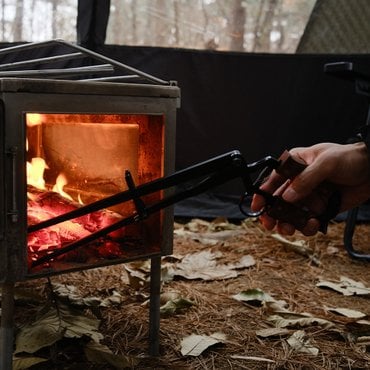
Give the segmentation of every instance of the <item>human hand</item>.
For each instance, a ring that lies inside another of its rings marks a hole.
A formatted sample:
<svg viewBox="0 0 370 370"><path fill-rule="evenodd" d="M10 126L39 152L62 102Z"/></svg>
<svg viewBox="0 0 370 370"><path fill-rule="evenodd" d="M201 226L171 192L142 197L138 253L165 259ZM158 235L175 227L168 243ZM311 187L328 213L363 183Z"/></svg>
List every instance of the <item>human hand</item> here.
<svg viewBox="0 0 370 370"><path fill-rule="evenodd" d="M340 211L344 211L357 206L370 198L370 169L369 156L365 143L359 143L343 145L330 143L322 143L305 148L295 148L290 151L291 155L304 161L308 166L290 182L274 171L261 186L261 190L280 196L286 201L308 209L311 214L321 215L325 210L333 190L339 191L341 195L341 202ZM295 231L294 225L280 222L264 213L259 218L266 229L271 230L276 226L279 233L288 235L292 235ZM300 231L305 235L313 235L319 230L320 224L316 218L311 218ZM253 211L257 211L263 208L265 204L264 198L259 195L254 195L251 206Z"/></svg>

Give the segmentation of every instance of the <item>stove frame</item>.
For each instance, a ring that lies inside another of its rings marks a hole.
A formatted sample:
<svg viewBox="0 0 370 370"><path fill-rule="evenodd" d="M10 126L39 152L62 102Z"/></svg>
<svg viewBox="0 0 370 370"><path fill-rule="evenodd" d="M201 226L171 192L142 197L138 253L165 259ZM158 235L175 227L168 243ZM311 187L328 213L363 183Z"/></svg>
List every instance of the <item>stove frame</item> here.
<svg viewBox="0 0 370 370"><path fill-rule="evenodd" d="M2 285L2 312L0 334L1 369L12 369L14 288L15 282L40 276L36 274L29 274L26 261L27 243L26 155L25 144L26 140L25 113L60 114L86 114L143 115L163 117L163 149L163 176L174 171L176 111L179 107L180 91L175 82L167 82L81 47L67 43L61 40L53 40L47 42L28 44L0 50L0 55L19 54L34 48L46 48L47 53L54 54L56 45L69 51L65 54L57 54L40 59L15 61L0 64L0 154L0 173L5 173L0 188L0 281ZM144 253L124 260L108 261L87 268L92 268L126 262L134 259L151 258L151 267L149 326L149 351L151 355L159 355L159 323L161 256L172 254L173 230L173 209L170 207L162 211L160 251L153 253ZM102 65L91 64L85 67L54 69L46 69L44 66L78 58L90 58L89 60L107 63ZM60 273L85 269L77 267ZM108 73L114 76L100 77ZM60 80L69 77L74 80ZM48 271L41 276L49 276ZM19 70L20 66L28 69ZM56 273L51 270L50 275Z"/></svg>
<svg viewBox="0 0 370 370"><path fill-rule="evenodd" d="M81 82L20 79L0 79L0 98L2 103L0 107L3 135L5 142L0 143L2 152L6 153L4 162L0 163L0 171L12 175L4 177L3 192L0 201L0 209L7 218L7 222L3 217L0 222L0 233L7 236L0 243L0 261L8 261L7 265L0 265L0 281L19 281L32 277L26 272L25 253L27 222L26 180L25 165L25 146L24 113L63 114L125 114L129 115L140 114L165 117L164 132L164 174L173 172L175 150L174 145L175 129L174 125L176 110L177 88L160 86L132 85L96 82ZM163 238L166 242L161 248L163 255L172 253L172 213L165 210L163 221ZM149 256L144 253L138 258ZM34 273L33 277L41 277Z"/></svg>

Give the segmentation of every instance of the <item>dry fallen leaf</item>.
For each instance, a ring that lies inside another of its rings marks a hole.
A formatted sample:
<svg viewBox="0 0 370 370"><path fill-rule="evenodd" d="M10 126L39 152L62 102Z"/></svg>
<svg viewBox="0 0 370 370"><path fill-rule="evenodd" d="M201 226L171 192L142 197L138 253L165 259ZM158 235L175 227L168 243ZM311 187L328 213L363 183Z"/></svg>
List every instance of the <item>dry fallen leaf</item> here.
<svg viewBox="0 0 370 370"><path fill-rule="evenodd" d="M100 304L100 307L109 307L111 306L120 304L122 302L123 298L121 294L115 290L113 290L111 295L103 299Z"/></svg>
<svg viewBox="0 0 370 370"><path fill-rule="evenodd" d="M113 354L111 350L106 346L96 342L91 341L86 344L84 350L86 357L90 362L98 364L109 364L118 369L123 369L132 368L138 364L139 360L132 357L120 355Z"/></svg>
<svg viewBox="0 0 370 370"><path fill-rule="evenodd" d="M193 219L184 225L183 226L184 229L194 232L214 232L224 230L233 230L240 229L241 227L235 224L229 222L227 219L223 218L217 218L214 220L210 222L202 219L196 219Z"/></svg>
<svg viewBox="0 0 370 370"><path fill-rule="evenodd" d="M98 330L100 321L86 316L79 311L58 302L57 308L53 306L49 307L33 322L27 324L20 329L16 338L16 348L15 353L27 352L28 353L34 353L40 349L52 345L62 338L79 338L86 335L98 343L104 337Z"/></svg>
<svg viewBox="0 0 370 370"><path fill-rule="evenodd" d="M85 306L89 307L94 306L108 307L117 304L121 303L122 297L117 291L113 290L112 295L108 297L104 298L98 297L96 296L84 297L80 295L78 289L74 286L65 284L53 283L52 285L53 293L59 297L62 300L71 304L79 306Z"/></svg>
<svg viewBox="0 0 370 370"><path fill-rule="evenodd" d="M319 349L311 345L310 346L309 340L305 338L307 334L302 330L300 330L293 333L292 336L287 339L288 344L296 351L301 353L305 353L317 356L319 352Z"/></svg>
<svg viewBox="0 0 370 370"><path fill-rule="evenodd" d="M242 257L239 263L227 265L218 263L218 261L216 261L222 257L222 252L214 253L209 250L205 250L197 253L185 255L181 262L172 265L170 273L174 276L179 276L188 279L216 280L233 278L237 277L239 273L235 270L240 268L249 267L255 264L254 259L246 256Z"/></svg>
<svg viewBox="0 0 370 370"><path fill-rule="evenodd" d="M171 291L168 291L161 293L160 298L160 304L163 305L167 303L169 301L181 298L181 293L177 291L169 290Z"/></svg>
<svg viewBox="0 0 370 370"><path fill-rule="evenodd" d="M326 307L325 305L325 309L328 311L350 318L355 318L357 319L366 317L367 315L362 312L355 310L346 308L332 307Z"/></svg>
<svg viewBox="0 0 370 370"><path fill-rule="evenodd" d="M246 255L242 257L241 258L237 263L229 264L227 264L228 267L232 269L241 269L251 267L255 265L257 263L252 255Z"/></svg>
<svg viewBox="0 0 370 370"><path fill-rule="evenodd" d="M16 286L14 290L14 297L15 301L20 302L26 302L38 304L38 303L43 302L44 298L43 297L37 290L28 288L24 288L17 286ZM1 298L1 293L0 296Z"/></svg>
<svg viewBox="0 0 370 370"><path fill-rule="evenodd" d="M277 300L273 301L267 301L263 302L263 306L264 306L267 312L273 312L277 313L290 312L287 308L288 307L288 303L286 301L282 300Z"/></svg>
<svg viewBox="0 0 370 370"><path fill-rule="evenodd" d="M356 343L362 345L369 346L370 344L370 336L360 336L362 337L358 337Z"/></svg>
<svg viewBox="0 0 370 370"><path fill-rule="evenodd" d="M12 366L13 364L13 370L25 370L31 368L31 366L44 362L48 361L48 359L33 356L31 357L13 357L13 361Z"/></svg>
<svg viewBox="0 0 370 370"><path fill-rule="evenodd" d="M164 316L167 316L175 314L184 310L194 305L194 302L193 302L188 299L187 299L180 296L177 297L168 299L160 308L160 314Z"/></svg>
<svg viewBox="0 0 370 370"><path fill-rule="evenodd" d="M220 242L227 240L240 234L245 232L241 226L230 223L227 220L219 218L221 219L216 219L212 222L207 221L199 219L194 219L189 222L181 227L177 227L174 231L174 236L179 237L188 238L198 242L205 245L215 245Z"/></svg>
<svg viewBox="0 0 370 370"><path fill-rule="evenodd" d="M209 230L211 223L208 221L201 219L196 218L191 220L187 223L184 226L185 229L195 232L199 232L203 230Z"/></svg>
<svg viewBox="0 0 370 370"><path fill-rule="evenodd" d="M280 312L279 314L268 316L267 320L275 324L275 326L280 328L291 327L298 327L317 326L321 326L327 329L333 327L334 325L333 323L327 320L310 316L309 314L301 314L289 312Z"/></svg>
<svg viewBox="0 0 370 370"><path fill-rule="evenodd" d="M138 290L139 290L149 285L149 281L150 270L147 272L141 271L140 268L136 267L136 265L130 264L125 264L124 267L129 279L129 284L133 289Z"/></svg>
<svg viewBox="0 0 370 370"><path fill-rule="evenodd" d="M249 289L232 296L235 300L246 302L247 302L253 305L262 305L263 302L271 302L275 301L275 299L271 297L271 296L260 289L256 288L257 289Z"/></svg>
<svg viewBox="0 0 370 370"><path fill-rule="evenodd" d="M287 302L280 300L275 300L272 296L258 288L253 289L249 289L241 292L231 297L235 299L235 300L242 301L246 302L252 305L259 306L264 306L268 311L281 312L286 311Z"/></svg>
<svg viewBox="0 0 370 370"><path fill-rule="evenodd" d="M274 337L280 336L284 336L290 333L290 330L283 328L279 328L273 327L275 328L271 328L261 329L256 331L256 335L263 338Z"/></svg>
<svg viewBox="0 0 370 370"><path fill-rule="evenodd" d="M176 275L190 280L194 279L211 280L217 280L233 278L237 277L239 274L238 270L254 266L256 263L252 255L243 255L237 263L223 264L218 262L224 255L220 252L212 252L209 250L204 250L199 252L182 256L177 256L173 259L170 255L161 260L166 262L161 264L161 278L162 282L167 282L173 280ZM139 290L148 285L150 280L150 268L148 264L138 263L129 263L124 266L129 278L129 283L132 288Z"/></svg>
<svg viewBox="0 0 370 370"><path fill-rule="evenodd" d="M215 333L209 336L197 335L193 334L189 336L184 338L181 342L181 354L184 356L198 356L209 347L214 345L220 343L224 342L226 340L226 336L222 333Z"/></svg>
<svg viewBox="0 0 370 370"><path fill-rule="evenodd" d="M182 237L191 239L205 245L209 245L213 246L220 242L225 241L239 235L244 232L241 230L227 230L212 232L194 232L183 229L174 230L174 234L178 237Z"/></svg>
<svg viewBox="0 0 370 370"><path fill-rule="evenodd" d="M78 306L99 306L101 299L97 297L89 297L85 298L80 295L78 290L76 286L71 285L56 283L52 283L52 289L54 294L64 301Z"/></svg>
<svg viewBox="0 0 370 370"><path fill-rule="evenodd" d="M341 276L340 278L340 282L323 281L323 280L316 284L317 287L328 288L338 292L346 296L357 295L370 295L370 288L366 287L363 283L356 281L347 277Z"/></svg>
<svg viewBox="0 0 370 370"><path fill-rule="evenodd" d="M312 262L316 265L320 265L320 263L319 259L315 256L314 251L310 248L308 243L304 240L299 240L291 241L283 237L279 234L272 234L271 236L276 240L280 242L285 246L294 251L294 252L304 256L309 257Z"/></svg>

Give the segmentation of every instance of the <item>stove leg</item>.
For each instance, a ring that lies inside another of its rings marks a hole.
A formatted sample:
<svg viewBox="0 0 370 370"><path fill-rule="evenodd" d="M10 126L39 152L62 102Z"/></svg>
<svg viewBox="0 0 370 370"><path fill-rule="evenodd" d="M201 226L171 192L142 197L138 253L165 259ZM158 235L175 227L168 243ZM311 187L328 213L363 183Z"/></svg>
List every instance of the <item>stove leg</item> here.
<svg viewBox="0 0 370 370"><path fill-rule="evenodd" d="M159 341L160 319L160 300L161 278L161 256L151 258L150 286L150 302L149 325L149 354L152 356L159 356Z"/></svg>
<svg viewBox="0 0 370 370"><path fill-rule="evenodd" d="M13 316L14 312L14 282L5 282L2 286L1 309L1 317L0 340L0 370L11 370L12 368L13 347L14 325L14 320Z"/></svg>

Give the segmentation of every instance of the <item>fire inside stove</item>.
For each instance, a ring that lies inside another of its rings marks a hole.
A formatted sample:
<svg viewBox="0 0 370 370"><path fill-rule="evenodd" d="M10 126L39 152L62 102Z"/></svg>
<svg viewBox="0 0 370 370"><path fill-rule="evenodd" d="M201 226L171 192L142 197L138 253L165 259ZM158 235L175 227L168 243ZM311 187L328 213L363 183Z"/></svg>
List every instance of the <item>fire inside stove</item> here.
<svg viewBox="0 0 370 370"><path fill-rule="evenodd" d="M27 137L27 222L29 227L126 190L125 172L129 170L136 186L163 176L163 116L159 115L133 114L58 114L26 113ZM154 215L147 220L121 228L82 246L41 263L37 263L47 256L99 230L133 214L136 208L131 201L100 210L29 233L27 245L27 258L30 272L45 270L62 271L67 269L86 268L86 266L110 264L115 261L131 259L143 254L147 256L159 252L160 248L162 214ZM161 192L143 197L144 203L160 200Z"/></svg>

